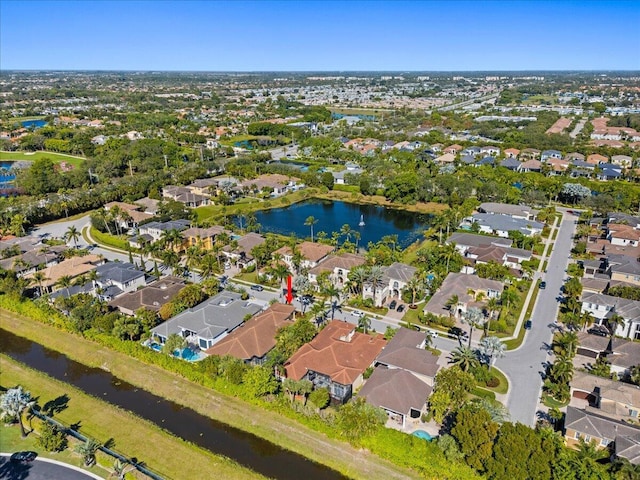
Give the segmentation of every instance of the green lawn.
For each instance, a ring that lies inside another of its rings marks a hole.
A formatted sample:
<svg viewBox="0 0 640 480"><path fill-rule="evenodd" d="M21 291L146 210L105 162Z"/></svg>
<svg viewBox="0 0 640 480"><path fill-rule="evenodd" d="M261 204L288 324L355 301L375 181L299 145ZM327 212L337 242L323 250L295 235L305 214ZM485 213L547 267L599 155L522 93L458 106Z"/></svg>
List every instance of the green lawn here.
<svg viewBox="0 0 640 480"><path fill-rule="evenodd" d="M542 403L545 405L550 408L561 408L566 407L569 403L569 401L565 402L560 402L555 399L549 395L543 393L542 398Z"/></svg>
<svg viewBox="0 0 640 480"><path fill-rule="evenodd" d="M509 388L509 384L507 379L505 375L499 370L494 367L491 370L491 372L500 382L498 386L494 387L481 387L484 389L500 394L506 394Z"/></svg>
<svg viewBox="0 0 640 480"><path fill-rule="evenodd" d="M125 236L120 236L110 235L107 233L103 233L93 227L90 227L90 234L93 239L99 244L109 246L117 249L126 251L129 245L127 241ZM132 248L132 252L133 251L137 250Z"/></svg>
<svg viewBox="0 0 640 480"><path fill-rule="evenodd" d="M58 153L41 151L35 152L12 152L0 151L0 160L27 161L32 161L44 158L49 158L55 163L67 162L77 168L85 159L84 157L62 154Z"/></svg>

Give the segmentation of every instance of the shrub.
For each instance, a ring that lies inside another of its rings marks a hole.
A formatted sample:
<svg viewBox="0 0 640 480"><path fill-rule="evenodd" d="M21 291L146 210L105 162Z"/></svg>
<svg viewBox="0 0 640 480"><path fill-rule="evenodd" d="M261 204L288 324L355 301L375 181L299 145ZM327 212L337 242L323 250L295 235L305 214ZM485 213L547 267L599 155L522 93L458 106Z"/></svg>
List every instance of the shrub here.
<svg viewBox="0 0 640 480"><path fill-rule="evenodd" d="M495 388L499 386L500 385L500 381L497 377L493 376L492 377L488 379L485 383L486 386L490 388Z"/></svg>
<svg viewBox="0 0 640 480"><path fill-rule="evenodd" d="M56 426L46 422L42 424L40 435L36 441L36 443L48 452L59 452L65 450L67 446L67 441L65 433Z"/></svg>

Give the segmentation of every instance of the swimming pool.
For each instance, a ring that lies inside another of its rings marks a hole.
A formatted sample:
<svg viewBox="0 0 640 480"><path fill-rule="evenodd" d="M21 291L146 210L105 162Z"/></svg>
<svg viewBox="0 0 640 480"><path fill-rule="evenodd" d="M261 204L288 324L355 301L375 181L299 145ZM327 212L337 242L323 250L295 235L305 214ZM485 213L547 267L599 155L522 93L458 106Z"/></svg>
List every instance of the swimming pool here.
<svg viewBox="0 0 640 480"><path fill-rule="evenodd" d="M438 437L431 436L428 432L421 430L417 430L413 432L412 431L412 435L425 440L427 441L431 441Z"/></svg>

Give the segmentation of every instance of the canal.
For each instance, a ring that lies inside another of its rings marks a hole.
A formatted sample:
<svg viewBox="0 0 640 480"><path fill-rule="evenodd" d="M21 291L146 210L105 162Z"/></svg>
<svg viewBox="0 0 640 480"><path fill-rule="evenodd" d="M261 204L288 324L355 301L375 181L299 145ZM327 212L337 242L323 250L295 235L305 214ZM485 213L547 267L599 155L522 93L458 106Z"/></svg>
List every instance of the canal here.
<svg viewBox="0 0 640 480"><path fill-rule="evenodd" d="M69 383L87 393L132 412L183 439L191 442L214 453L223 455L267 477L286 480L303 479L308 480L341 479L348 478L333 470L254 435L201 415L192 410L138 388L100 369L85 366L41 345L0 328L0 351L18 361L61 381Z"/></svg>
<svg viewBox="0 0 640 480"><path fill-rule="evenodd" d="M343 225L348 224L352 232L358 232L360 236L359 245L366 247L369 242L378 242L383 236L398 235L398 246L404 248L417 240L421 239L424 231L429 227L431 216L407 211L392 209L374 205L362 205L338 201L312 199L281 208L255 212L257 222L261 225L261 231L289 235L295 234L298 238L305 238L310 237L310 227L305 225L305 220L312 215L317 221L314 227L314 237L320 232L325 232L330 239L332 232L340 232ZM353 234L350 241L355 242ZM346 238L342 237L341 242ZM365 224L360 225L361 221Z"/></svg>

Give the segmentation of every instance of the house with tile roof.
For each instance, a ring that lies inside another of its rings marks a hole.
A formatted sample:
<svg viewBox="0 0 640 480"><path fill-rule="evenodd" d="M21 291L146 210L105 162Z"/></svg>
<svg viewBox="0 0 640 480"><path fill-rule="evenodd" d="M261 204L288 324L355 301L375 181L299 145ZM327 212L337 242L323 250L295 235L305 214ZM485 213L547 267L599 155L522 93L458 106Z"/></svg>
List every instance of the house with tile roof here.
<svg viewBox="0 0 640 480"><path fill-rule="evenodd" d="M264 243L266 240L263 236L254 232L249 232L236 240L237 247L231 244L224 246L221 253L237 266L240 268L245 268L255 263L255 260L251 252L253 248Z"/></svg>
<svg viewBox="0 0 640 480"><path fill-rule="evenodd" d="M365 282L362 294L364 299L372 298L375 306L380 306L395 299L400 299L403 291L409 282L414 276L417 271L415 267L399 262L395 262L392 264L383 268L384 273L382 286L376 286L376 289L371 283Z"/></svg>
<svg viewBox="0 0 640 480"><path fill-rule="evenodd" d="M402 327L396 331L395 335L391 338L378 356L375 362L376 366L383 366L390 369L399 369L408 371L430 386L434 385L436 375L439 370L438 359L439 357L430 351L425 349L426 341L426 336L425 332L412 330Z"/></svg>
<svg viewBox="0 0 640 480"><path fill-rule="evenodd" d="M568 405L565 416L563 433L567 446L577 448L581 439L589 443L594 442L598 448L606 448L614 441L614 454L622 458L626 458L635 464L640 464L640 449L638 445L640 441L640 429L625 422L613 420L601 415L573 407Z"/></svg>
<svg viewBox="0 0 640 480"><path fill-rule="evenodd" d="M387 343L381 334L371 335L356 332L355 325L343 321L335 320L327 324L312 341L304 345L289 359L284 364L286 378L297 380L307 379L313 383L314 388L327 388L333 404L343 404L351 398L355 390L361 386L364 380L363 375L365 370L373 365L374 361Z"/></svg>
<svg viewBox="0 0 640 480"><path fill-rule="evenodd" d="M538 160L534 159L530 159L522 162L518 167L518 171L526 173L529 172L540 172L542 168L542 163Z"/></svg>
<svg viewBox="0 0 640 480"><path fill-rule="evenodd" d="M131 291L111 300L108 305L112 308L118 310L125 315L134 316L136 311L141 308L152 311L158 312L163 305L171 301L185 285L184 280L180 278L171 276L167 276L157 280L144 287L134 291Z"/></svg>
<svg viewBox="0 0 640 480"><path fill-rule="evenodd" d="M184 239L182 249L186 249L193 246L199 246L205 250L209 250L213 249L216 237L222 234L232 234L221 226L212 226L207 228L192 227L182 231L181 234Z"/></svg>
<svg viewBox="0 0 640 480"><path fill-rule="evenodd" d="M483 213L476 213L464 220L464 224L470 226L475 222L479 227L479 231L483 233L496 235L508 239L510 231L518 231L527 236L532 236L541 234L545 224L532 220L526 220L506 215L499 215Z"/></svg>
<svg viewBox="0 0 640 480"><path fill-rule="evenodd" d="M613 223L607 223L607 238L611 243L612 245L627 246L627 245L635 247L640 246L640 229L634 228L633 226L629 225Z"/></svg>
<svg viewBox="0 0 640 480"><path fill-rule="evenodd" d="M585 400L585 409L616 420L638 420L640 412L640 389L635 385L594 375L578 370L574 374L570 383L571 397Z"/></svg>
<svg viewBox="0 0 640 480"><path fill-rule="evenodd" d="M480 278L476 275L470 275L462 273L449 273L440 287L425 306L423 310L426 313L430 313L439 316L449 317L453 313L455 317L462 314L471 306L482 308L490 298L499 298L504 289L504 285L498 281ZM447 302L454 296L458 296L458 303L450 308L447 306Z"/></svg>
<svg viewBox="0 0 640 480"><path fill-rule="evenodd" d="M66 259L59 263L52 265L41 270L45 278L41 283L42 286L45 291L52 292L59 289L58 281L64 276L68 276L74 278L86 274L95 269L104 262L101 256L90 254L83 256ZM33 278L33 274L24 276L26 278Z"/></svg>
<svg viewBox="0 0 640 480"><path fill-rule="evenodd" d="M636 339L640 339L640 301L633 300L602 294L590 292L582 292L581 299L582 304L581 311L591 313L596 320L598 324L605 324L607 319L614 314L622 316L625 321L624 325L617 325L615 334L621 337Z"/></svg>
<svg viewBox="0 0 640 480"><path fill-rule="evenodd" d="M519 154L520 154L520 150L515 148L508 148L510 149L505 149L504 153L507 158L512 158L517 159Z"/></svg>
<svg viewBox="0 0 640 480"><path fill-rule="evenodd" d="M299 268L304 268L311 269L327 258L330 253L336 248L330 245L306 241L304 241L295 247L300 254L302 259ZM287 245L280 248L274 252L274 257L280 256L282 260L293 273L297 269L293 262L294 253L291 247Z"/></svg>
<svg viewBox="0 0 640 480"><path fill-rule="evenodd" d="M595 153L596 154L591 154L586 157L585 161L592 164L597 165L601 164L602 163L608 163L609 159L608 157Z"/></svg>
<svg viewBox="0 0 640 480"><path fill-rule="evenodd" d="M309 280L312 285L318 286L318 276L324 272L329 273L329 279L336 288L342 289L348 281L348 274L355 268L364 265L366 261L365 257L358 254L346 253L328 256L327 259L309 270L308 275Z"/></svg>
<svg viewBox="0 0 640 480"><path fill-rule="evenodd" d="M245 322L219 342L204 352L208 355L215 355L222 356L229 355L242 360L246 363L254 365L261 365L265 362L267 354L276 346L276 333L283 327L292 324L295 319L295 306L275 303L262 312Z"/></svg>

